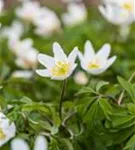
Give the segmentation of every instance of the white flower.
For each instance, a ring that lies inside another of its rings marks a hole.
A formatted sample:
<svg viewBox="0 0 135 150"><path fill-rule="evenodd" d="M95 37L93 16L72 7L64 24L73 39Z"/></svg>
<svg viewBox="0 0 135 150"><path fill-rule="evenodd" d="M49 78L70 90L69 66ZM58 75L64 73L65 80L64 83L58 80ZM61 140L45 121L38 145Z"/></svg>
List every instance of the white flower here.
<svg viewBox="0 0 135 150"><path fill-rule="evenodd" d="M36 70L37 74L39 74L41 76L46 77L50 77L51 79L58 80L64 80L70 76L73 72L77 66L77 64L75 62L77 55L78 51L77 47L70 53L68 57L66 55L61 47L58 43L54 43L53 46L53 48L54 58L50 56L43 54L39 54L38 57L38 61L47 68L45 69Z"/></svg>
<svg viewBox="0 0 135 150"><path fill-rule="evenodd" d="M62 0L62 2L68 3L77 2L82 2L82 0Z"/></svg>
<svg viewBox="0 0 135 150"><path fill-rule="evenodd" d="M119 5L128 12L133 19L134 22L135 20L135 0L119 0Z"/></svg>
<svg viewBox="0 0 135 150"><path fill-rule="evenodd" d="M35 18L40 11L40 7L39 3L34 1L35 2L31 1L23 1L22 6L16 9L16 15L20 18L27 22L33 22Z"/></svg>
<svg viewBox="0 0 135 150"><path fill-rule="evenodd" d="M127 0L109 1L109 0L104 2L104 5L100 5L99 8L100 11L105 18L110 22L117 25L130 24L134 21L135 15L135 10L134 12L135 4L135 0Z"/></svg>
<svg viewBox="0 0 135 150"><path fill-rule="evenodd" d="M88 78L86 74L82 71L77 72L74 76L74 80L76 84L82 85L86 85L88 82Z"/></svg>
<svg viewBox="0 0 135 150"><path fill-rule="evenodd" d="M111 49L110 45L109 44L105 44L99 51L99 53L98 51L96 55L95 53L92 45L90 42L91 41L87 41L85 45L85 51L83 56L81 52L79 52L79 58L81 62L81 67L86 71L91 74L96 75L100 74L107 70L114 62L116 60L116 56L113 57L108 59Z"/></svg>
<svg viewBox="0 0 135 150"><path fill-rule="evenodd" d="M26 71L28 70L25 71L19 70L12 73L12 75L13 78L23 78L28 79L32 77L33 76L33 72L31 71Z"/></svg>
<svg viewBox="0 0 135 150"><path fill-rule="evenodd" d="M0 147L9 141L9 140L15 136L16 130L15 124L10 122L11 121L7 118L6 117L3 113L0 112Z"/></svg>
<svg viewBox="0 0 135 150"><path fill-rule="evenodd" d="M0 15L1 15L4 5L4 4L3 0L0 0ZM0 26L1 28L1 24L0 22Z"/></svg>
<svg viewBox="0 0 135 150"><path fill-rule="evenodd" d="M49 36L55 32L58 32L60 30L61 26L61 25L60 21L55 13L56 12L54 12L49 9L45 7L43 7L35 18L34 23L36 26L35 34L36 33L38 35L45 36Z"/></svg>
<svg viewBox="0 0 135 150"><path fill-rule="evenodd" d="M16 139L12 141L11 146L11 150L30 150L29 146L28 145L24 140L20 139ZM45 138L42 136L38 136L36 139L35 143L34 150L48 150L48 144L46 138Z"/></svg>
<svg viewBox="0 0 135 150"><path fill-rule="evenodd" d="M9 46L13 52L16 56L17 57L16 61L15 61L18 66L22 68L28 69L31 68L35 68L37 64L37 57L38 51L34 48L32 47L33 43L32 39L27 38L27 39L20 41L21 40L13 41L9 41L12 43L9 43Z"/></svg>
<svg viewBox="0 0 135 150"><path fill-rule="evenodd" d="M4 4L3 0L0 0L0 13L1 13L4 6Z"/></svg>
<svg viewBox="0 0 135 150"><path fill-rule="evenodd" d="M19 0L17 1L22 2L30 1L32 0Z"/></svg>
<svg viewBox="0 0 135 150"><path fill-rule="evenodd" d="M17 20L14 20L11 26L10 27L6 27L2 29L1 34L2 36L8 38L8 40L16 40L20 39L20 38L22 35L24 31L24 27L23 27L22 23Z"/></svg>
<svg viewBox="0 0 135 150"><path fill-rule="evenodd" d="M84 5L83 4L79 4L71 3L68 5L68 12L62 15L62 19L65 25L70 26L74 26L83 22L87 19L87 11Z"/></svg>
<svg viewBox="0 0 135 150"><path fill-rule="evenodd" d="M128 25L121 25L120 28L119 33L122 41L123 39L123 41L127 40L128 37L130 33L130 26Z"/></svg>

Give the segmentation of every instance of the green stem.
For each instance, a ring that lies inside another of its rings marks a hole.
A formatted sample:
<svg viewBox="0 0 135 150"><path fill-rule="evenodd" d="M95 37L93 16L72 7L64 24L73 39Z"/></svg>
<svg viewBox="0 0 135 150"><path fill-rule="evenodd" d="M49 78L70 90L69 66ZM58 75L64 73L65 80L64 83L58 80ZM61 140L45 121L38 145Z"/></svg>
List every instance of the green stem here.
<svg viewBox="0 0 135 150"><path fill-rule="evenodd" d="M125 91L126 90L123 90L118 100L118 105L121 105L123 97L124 97ZM135 76L135 70L129 79L128 82L130 83L133 79Z"/></svg>
<svg viewBox="0 0 135 150"><path fill-rule="evenodd" d="M59 111L59 116L62 121L62 107L65 93L66 90L67 80L64 80L63 82L61 95L60 98Z"/></svg>
<svg viewBox="0 0 135 150"><path fill-rule="evenodd" d="M86 86L90 86L89 85L91 81L91 76L92 75L88 74L88 84L87 82Z"/></svg>

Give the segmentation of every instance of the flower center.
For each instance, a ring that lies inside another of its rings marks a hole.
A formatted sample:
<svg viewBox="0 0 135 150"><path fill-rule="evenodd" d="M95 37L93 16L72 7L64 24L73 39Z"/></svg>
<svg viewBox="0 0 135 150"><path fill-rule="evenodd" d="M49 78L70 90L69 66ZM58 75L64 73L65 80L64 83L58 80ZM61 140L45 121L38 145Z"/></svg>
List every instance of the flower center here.
<svg viewBox="0 0 135 150"><path fill-rule="evenodd" d="M6 136L3 132L1 128L0 129L0 140L6 139L5 138Z"/></svg>
<svg viewBox="0 0 135 150"><path fill-rule="evenodd" d="M132 11L133 9L132 4L127 2L128 3L124 3L123 6L123 8L129 11Z"/></svg>
<svg viewBox="0 0 135 150"><path fill-rule="evenodd" d="M91 69L96 69L100 68L100 65L98 61L96 60L91 61L88 65L88 68Z"/></svg>
<svg viewBox="0 0 135 150"><path fill-rule="evenodd" d="M61 76L66 75L69 71L70 66L69 63L65 63L65 62L58 61L54 67L53 67L51 71L54 76Z"/></svg>

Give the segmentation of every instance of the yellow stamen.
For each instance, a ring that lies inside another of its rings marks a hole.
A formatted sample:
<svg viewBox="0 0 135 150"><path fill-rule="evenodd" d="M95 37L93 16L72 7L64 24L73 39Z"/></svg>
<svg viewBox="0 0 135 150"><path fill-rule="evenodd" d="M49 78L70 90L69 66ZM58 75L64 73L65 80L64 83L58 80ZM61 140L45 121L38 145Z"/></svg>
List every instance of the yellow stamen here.
<svg viewBox="0 0 135 150"><path fill-rule="evenodd" d="M58 63L53 67L51 71L54 77L55 76L61 76L66 75L69 71L70 66L69 63L67 63L59 61L60 62L56 62Z"/></svg>
<svg viewBox="0 0 135 150"><path fill-rule="evenodd" d="M133 7L132 7L131 3L124 3L123 6L123 8L129 11L132 11Z"/></svg>
<svg viewBox="0 0 135 150"><path fill-rule="evenodd" d="M0 131L0 140L6 139L5 138L6 136L3 132L1 128Z"/></svg>
<svg viewBox="0 0 135 150"><path fill-rule="evenodd" d="M96 69L100 68L100 65L97 60L95 60L91 61L88 65L88 68L91 69Z"/></svg>

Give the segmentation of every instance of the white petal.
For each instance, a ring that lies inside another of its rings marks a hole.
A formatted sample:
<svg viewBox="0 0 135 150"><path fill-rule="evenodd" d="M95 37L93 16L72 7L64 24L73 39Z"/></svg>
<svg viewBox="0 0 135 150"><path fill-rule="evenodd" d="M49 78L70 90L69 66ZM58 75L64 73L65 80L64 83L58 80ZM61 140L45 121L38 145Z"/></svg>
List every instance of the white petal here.
<svg viewBox="0 0 135 150"><path fill-rule="evenodd" d="M98 69L92 69L88 71L90 74L94 75L98 75L104 72L105 70L105 68L100 68Z"/></svg>
<svg viewBox="0 0 135 150"><path fill-rule="evenodd" d="M85 65L85 61L86 61L84 58L84 57L81 52L78 52L78 56L80 60L81 66L83 69L86 69ZM87 65L87 62L86 63Z"/></svg>
<svg viewBox="0 0 135 150"><path fill-rule="evenodd" d="M108 60L105 68L108 69L115 61L117 57L115 56L114 56L109 59Z"/></svg>
<svg viewBox="0 0 135 150"><path fill-rule="evenodd" d="M28 38L24 40L20 43L24 46L23 47L27 49L33 45L33 40L29 38ZM24 50L25 50L25 49L24 48Z"/></svg>
<svg viewBox="0 0 135 150"><path fill-rule="evenodd" d="M84 56L83 55L79 50L78 55L79 58L81 62L82 61L84 60Z"/></svg>
<svg viewBox="0 0 135 150"><path fill-rule="evenodd" d="M34 150L47 150L48 148L47 140L42 136L39 136L36 138Z"/></svg>
<svg viewBox="0 0 135 150"><path fill-rule="evenodd" d="M109 56L111 49L111 48L110 44L105 44L105 46L104 44L96 55L96 57L100 58L101 59L106 60Z"/></svg>
<svg viewBox="0 0 135 150"><path fill-rule="evenodd" d="M78 64L74 64L74 65L71 69L68 75L68 77L71 76L75 69L76 69L77 65Z"/></svg>
<svg viewBox="0 0 135 150"><path fill-rule="evenodd" d="M16 64L20 67L25 68L29 68L28 64L27 66L24 60L18 57L15 61Z"/></svg>
<svg viewBox="0 0 135 150"><path fill-rule="evenodd" d="M68 60L71 65L73 65L75 62L78 52L78 48L76 47L75 47L68 57Z"/></svg>
<svg viewBox="0 0 135 150"><path fill-rule="evenodd" d="M91 61L89 60L92 59L95 55L94 49L91 42L90 41L86 41L85 46L85 52L84 56L87 61Z"/></svg>
<svg viewBox="0 0 135 150"><path fill-rule="evenodd" d="M54 55L56 61L67 61L67 57L63 50L59 44L60 43L55 42L53 45L53 49Z"/></svg>
<svg viewBox="0 0 135 150"><path fill-rule="evenodd" d="M11 145L11 149L14 150L30 150L27 144L24 140L20 139L16 139L12 141Z"/></svg>
<svg viewBox="0 0 135 150"><path fill-rule="evenodd" d="M43 54L39 54L38 57L38 61L47 68L49 69L53 67L54 67L55 63L55 61L53 57Z"/></svg>
<svg viewBox="0 0 135 150"><path fill-rule="evenodd" d="M49 70L45 69L39 69L35 71L37 72L36 73L41 76L44 77L50 77L51 76L51 72L50 74Z"/></svg>
<svg viewBox="0 0 135 150"><path fill-rule="evenodd" d="M99 9L100 11L103 16L107 19L108 19L108 15L109 15L107 11L107 9L105 9L105 7L101 5L100 4Z"/></svg>
<svg viewBox="0 0 135 150"><path fill-rule="evenodd" d="M90 73L94 75L98 75L104 72L113 64L116 59L116 56L113 57L108 60L107 61L106 65L104 67L97 69L92 69L88 71Z"/></svg>
<svg viewBox="0 0 135 150"><path fill-rule="evenodd" d="M57 76L52 76L51 79L53 80L57 80L61 81L67 79L69 77L67 76L59 76L55 77Z"/></svg>

